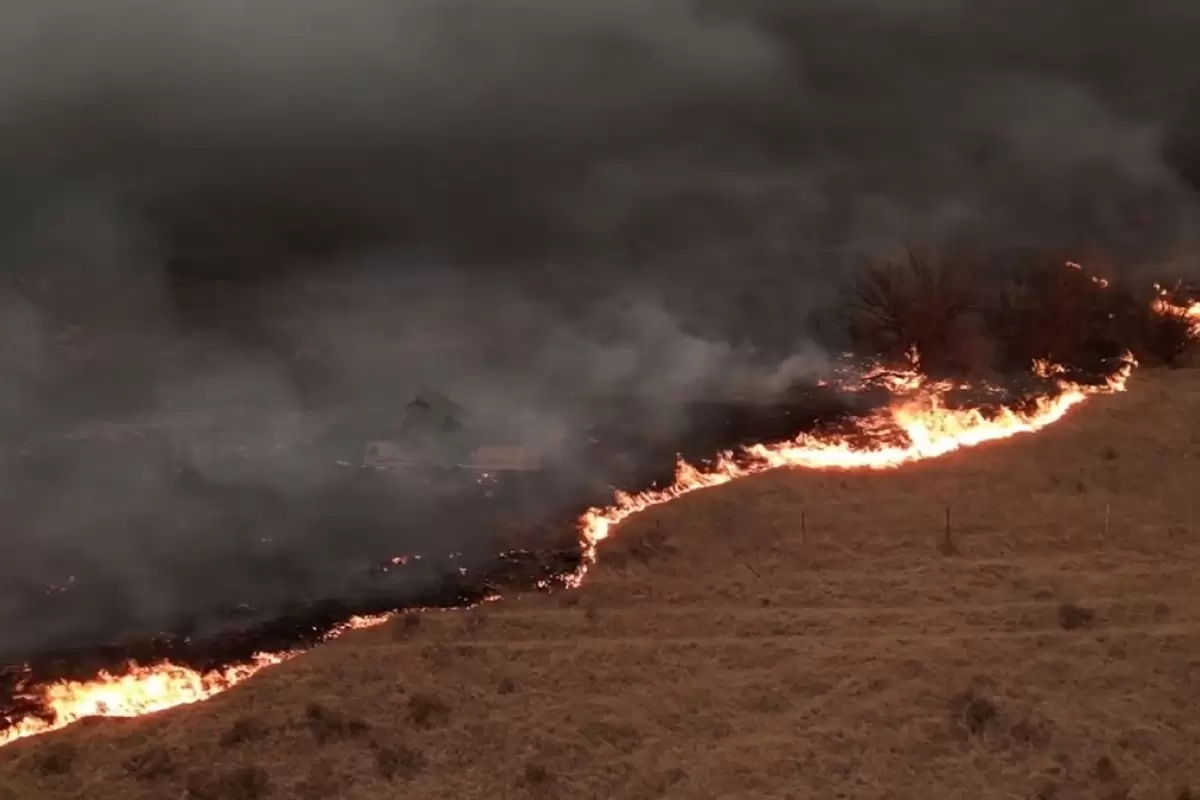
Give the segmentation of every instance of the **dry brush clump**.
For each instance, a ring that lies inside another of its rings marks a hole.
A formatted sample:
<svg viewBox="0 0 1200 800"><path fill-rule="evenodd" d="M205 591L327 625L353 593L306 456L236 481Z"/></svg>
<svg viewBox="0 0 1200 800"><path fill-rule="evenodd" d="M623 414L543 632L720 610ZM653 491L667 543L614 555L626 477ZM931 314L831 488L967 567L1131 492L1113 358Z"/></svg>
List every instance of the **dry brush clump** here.
<svg viewBox="0 0 1200 800"><path fill-rule="evenodd" d="M248 764L225 770L218 768L214 771L197 770L189 774L185 782L185 795L188 800L261 800L273 794L273 785L269 773L262 767L252 764Z"/></svg>
<svg viewBox="0 0 1200 800"><path fill-rule="evenodd" d="M947 264L928 259L910 250L905 261L871 264L860 270L849 290L846 302L848 329L856 350L880 358L889 363L902 363L928 371L940 371L954 366L955 328L959 319L976 304L973 288L962 271L947 268Z"/></svg>
<svg viewBox="0 0 1200 800"><path fill-rule="evenodd" d="M874 263L861 268L847 288L843 314L854 348L860 354L936 376L968 376L979 373L1011 373L1027 370L1033 361L1041 359L1090 372L1105 372L1104 365L1128 350L1143 363L1174 365L1189 351L1200 332L1197 317L1187 315L1194 298L1182 282L1167 290L1121 278L1095 276L1057 251L1029 251L985 257L934 257L909 250L904 260Z"/></svg>

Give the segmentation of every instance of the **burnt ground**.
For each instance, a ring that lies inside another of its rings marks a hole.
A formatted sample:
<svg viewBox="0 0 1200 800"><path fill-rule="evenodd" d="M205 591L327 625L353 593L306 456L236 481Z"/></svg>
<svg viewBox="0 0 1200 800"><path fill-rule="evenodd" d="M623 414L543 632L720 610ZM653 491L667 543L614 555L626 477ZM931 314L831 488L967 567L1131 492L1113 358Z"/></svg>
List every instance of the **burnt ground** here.
<svg viewBox="0 0 1200 800"><path fill-rule="evenodd" d="M101 441L54 442L26 449L25 470L16 474L9 493L19 497L22 483L43 484L87 447L87 458L118 474L126 464L155 466L156 491L169 479L169 504L112 520L97 516L94 539L125 547L121 553L47 545L40 560L35 536L8 564L9 573L0 590L0 649L7 667L0 680L0 716L14 718L37 710L19 698L19 686L67 678L82 679L133 660L142 663L165 659L204 670L245 661L254 653L308 647L348 617L410 607L464 607L496 593L534 591L544 579L572 571L580 559L574 523L582 509L611 499L612 488L639 490L671 482L677 454L696 463L739 444L784 439L870 409L881 397L848 398L833 392L799 389L773 405L718 401L693 404L671 435L638 427L636 408L610 407L582 432L572 462L539 473L507 475L481 484L473 474L455 471L409 476L338 465L334 457L352 459L371 430L341 431L337 442L324 441L299 458L321 458L327 474L312 489L287 491L264 481L224 480L174 459L151 435L110 437ZM144 485L126 476L109 487L129 493ZM163 524L172 525L167 547L159 544ZM22 505L9 505L10 518L19 524ZM109 494L105 501L118 508L134 507ZM103 527L115 522L126 527L118 534ZM144 457L158 447L159 460ZM391 563L403 554L408 563Z"/></svg>

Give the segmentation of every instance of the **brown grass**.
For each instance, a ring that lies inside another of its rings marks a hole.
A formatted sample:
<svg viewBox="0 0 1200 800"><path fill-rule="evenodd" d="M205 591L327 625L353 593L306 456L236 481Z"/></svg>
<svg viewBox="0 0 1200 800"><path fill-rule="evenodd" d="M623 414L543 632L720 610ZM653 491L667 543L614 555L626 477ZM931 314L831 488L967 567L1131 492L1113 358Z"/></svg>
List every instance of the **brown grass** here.
<svg viewBox="0 0 1200 800"><path fill-rule="evenodd" d="M437 613L356 634L275 669L203 705L141 719L97 721L0 750L0 798L382 799L387 798L915 798L1187 798L1200 789L1200 702L1195 680L1200 664L1200 545L1195 528L1200 371L1183 370L1136 376L1129 395L1097 399L1044 433L888 474L773 473L698 494L635 518L618 531L594 576L578 594L501 602L481 613ZM952 555L943 555L945 506L952 506ZM800 511L806 514L806 542L799 535Z"/></svg>

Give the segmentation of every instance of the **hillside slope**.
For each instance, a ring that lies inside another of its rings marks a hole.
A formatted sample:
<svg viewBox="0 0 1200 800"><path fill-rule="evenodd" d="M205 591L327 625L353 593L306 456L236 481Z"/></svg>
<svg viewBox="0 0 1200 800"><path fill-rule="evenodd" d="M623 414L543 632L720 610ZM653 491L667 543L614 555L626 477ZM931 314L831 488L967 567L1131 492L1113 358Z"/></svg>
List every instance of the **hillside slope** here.
<svg viewBox="0 0 1200 800"><path fill-rule="evenodd" d="M256 798L600 798L903 797L1180 798L1200 796L1200 583L1200 547L1193 510L1200 473L1200 371L1136 374L1126 395L1096 398L1051 429L887 474L837 474L779 471L699 493L632 518L601 550L600 563L577 593L504 601L474 610L407 617L355 634L268 672L206 703L136 720L100 720L0 749L0 797L252 800ZM954 554L942 552L948 506Z"/></svg>

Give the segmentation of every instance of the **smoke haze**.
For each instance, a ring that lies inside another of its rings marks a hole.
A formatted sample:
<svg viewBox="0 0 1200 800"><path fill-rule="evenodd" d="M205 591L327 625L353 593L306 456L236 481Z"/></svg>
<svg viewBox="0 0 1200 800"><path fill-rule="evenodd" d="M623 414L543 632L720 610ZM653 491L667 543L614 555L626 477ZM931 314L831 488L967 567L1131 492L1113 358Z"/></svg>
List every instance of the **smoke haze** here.
<svg viewBox="0 0 1200 800"><path fill-rule="evenodd" d="M849 268L905 243L1063 246L1140 266L1174 262L1195 270L1200 159L1200 7L1185 0L1152 0L1139 4L964 0L395 0L288 1L12 0L0 21L0 376L0 492L4 497L2 581L17 575L62 581L60 561L87 562L125 609L180 607L191 593L230 599L258 581L243 541L303 528L298 566L278 583L323 590L337 578L318 567L349 528L398 550L492 547L477 524L449 525L431 511L353 510L326 495L329 464L360 457L360 430L330 445L344 417L392 418L420 385L432 385L532 442L550 446L586 416L583 397L625 395L646 403L646 428L669 432L684 401L715 394L765 397L827 372L836 337L815 322ZM21 614L0 602L0 639L37 644ZM250 499L180 488L174 468ZM268 489L290 498L283 511L260 499ZM187 569L197 562L243 565L229 570Z"/></svg>

